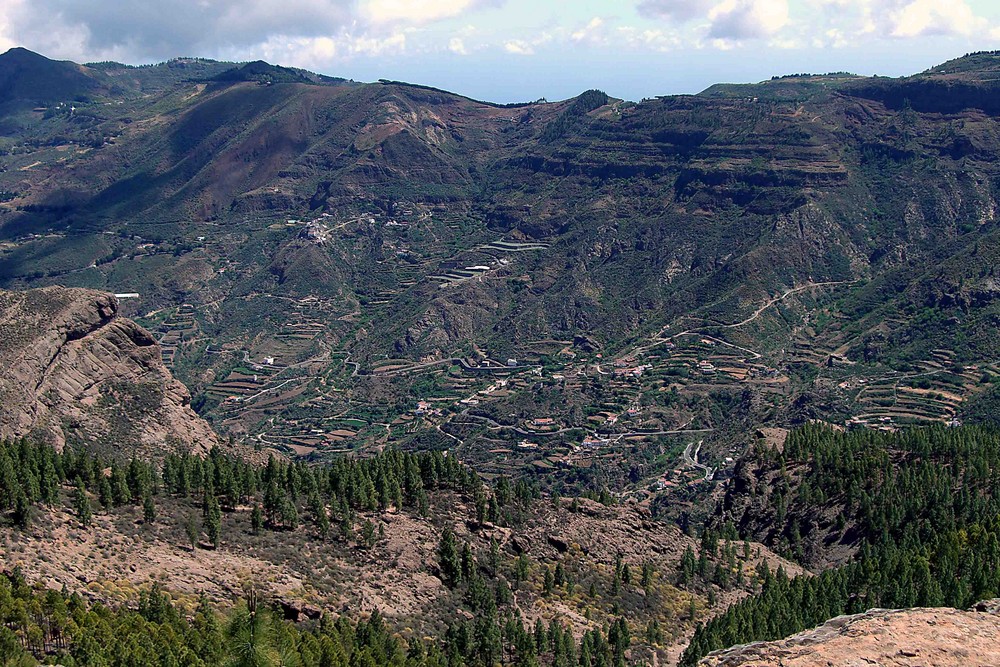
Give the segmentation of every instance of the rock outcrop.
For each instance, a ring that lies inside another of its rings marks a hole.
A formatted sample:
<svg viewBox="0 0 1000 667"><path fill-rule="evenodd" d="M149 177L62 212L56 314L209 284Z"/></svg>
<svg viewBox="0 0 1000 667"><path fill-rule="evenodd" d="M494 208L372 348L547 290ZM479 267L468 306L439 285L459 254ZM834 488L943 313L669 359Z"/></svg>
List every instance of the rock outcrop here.
<svg viewBox="0 0 1000 667"><path fill-rule="evenodd" d="M848 667L877 665L885 667L983 667L1000 665L1000 599L978 604L970 612L947 608L919 608L895 610L874 609L862 614L837 617L818 627L783 640L742 645L711 653L700 662L701 667L759 667L779 665L783 667Z"/></svg>
<svg viewBox="0 0 1000 667"><path fill-rule="evenodd" d="M190 393L163 365L158 344L146 330L129 320L118 316L118 300L111 294L88 290L53 287L18 292L0 291L0 438L28 436L62 447L68 443L84 443L118 451L141 450L147 453L175 450L206 451L218 442L216 434L190 407Z"/></svg>

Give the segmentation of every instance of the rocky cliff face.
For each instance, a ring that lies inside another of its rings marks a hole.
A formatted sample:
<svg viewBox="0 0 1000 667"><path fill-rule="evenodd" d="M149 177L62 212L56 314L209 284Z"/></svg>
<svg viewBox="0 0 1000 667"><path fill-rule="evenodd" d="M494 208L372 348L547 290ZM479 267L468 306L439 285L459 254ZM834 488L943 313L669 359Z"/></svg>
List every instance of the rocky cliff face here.
<svg viewBox="0 0 1000 667"><path fill-rule="evenodd" d="M703 667L760 667L778 665L785 667L803 667L871 665L910 667L990 666L1000 664L1000 599L978 604L971 612L947 608L920 608L896 610L875 609L859 615L838 617L817 628L779 641L748 644L712 653L699 663Z"/></svg>
<svg viewBox="0 0 1000 667"><path fill-rule="evenodd" d="M113 295L89 290L52 287L18 292L0 292L0 435L5 438L30 436L62 447L68 443L86 443L120 451L128 448L146 450L180 449L206 451L218 442L215 433L189 406L190 396L186 388L172 377L161 361L159 346L149 333L131 321L118 316L118 301Z"/></svg>

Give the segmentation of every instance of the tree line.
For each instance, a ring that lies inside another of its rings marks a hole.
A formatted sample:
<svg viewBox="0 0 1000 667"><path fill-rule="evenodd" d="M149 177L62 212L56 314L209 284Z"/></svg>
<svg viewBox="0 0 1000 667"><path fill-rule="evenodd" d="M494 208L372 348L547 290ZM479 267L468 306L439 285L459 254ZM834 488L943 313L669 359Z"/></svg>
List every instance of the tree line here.
<svg viewBox="0 0 1000 667"><path fill-rule="evenodd" d="M202 506L201 518L186 522L193 547L204 533L209 543L217 548L222 538L222 512L248 506L252 534L266 530L295 530L306 520L316 538L325 539L336 526L342 539L358 537L365 543L373 541L375 526L367 519L355 535L359 512L372 512L393 507L412 510L426 517L429 511L428 492L451 490L473 497L477 521L513 525L521 522L539 491L524 481L513 482L502 476L492 488L454 457L441 452L407 453L392 450L367 459L342 458L326 465L286 462L270 457L263 467L213 449L208 456L168 454L160 465L133 458L126 464L114 458L106 459L86 449L69 449L59 452L50 446L23 439L0 442L0 512L8 513L15 527L28 528L38 507L54 507L63 502L63 487L72 487L69 503L83 526L90 525L95 509L109 512L120 506L141 504L146 522L156 521L158 500L165 496L194 499Z"/></svg>

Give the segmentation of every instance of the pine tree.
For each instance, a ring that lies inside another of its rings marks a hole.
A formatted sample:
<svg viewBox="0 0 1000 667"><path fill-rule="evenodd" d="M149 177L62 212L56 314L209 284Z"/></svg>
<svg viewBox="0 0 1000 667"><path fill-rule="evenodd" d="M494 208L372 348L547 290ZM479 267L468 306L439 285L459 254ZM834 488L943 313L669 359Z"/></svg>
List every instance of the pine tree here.
<svg viewBox="0 0 1000 667"><path fill-rule="evenodd" d="M516 562L515 569L515 580L517 583L521 583L527 580L529 576L529 560L525 554L520 554Z"/></svg>
<svg viewBox="0 0 1000 667"><path fill-rule="evenodd" d="M540 618L537 618L534 625L534 640L537 654L542 654L548 651L548 638L545 632L545 629Z"/></svg>
<svg viewBox="0 0 1000 667"><path fill-rule="evenodd" d="M112 501L115 506L120 506L125 504L129 501L130 493L125 473L115 461L111 462L111 476L110 480L112 495Z"/></svg>
<svg viewBox="0 0 1000 667"><path fill-rule="evenodd" d="M203 524L207 537L215 549L219 547L221 535L221 510L218 501L215 496L206 489L203 498Z"/></svg>
<svg viewBox="0 0 1000 667"><path fill-rule="evenodd" d="M47 448L41 451L44 457L43 459L40 482L41 486L41 499L44 504L50 507L55 506L58 500L59 484L59 478L53 462L53 458L54 454Z"/></svg>
<svg viewBox="0 0 1000 667"><path fill-rule="evenodd" d="M84 527L90 526L92 518L92 513L90 500L84 485L82 478L78 478L74 498L74 507L78 518Z"/></svg>
<svg viewBox="0 0 1000 667"><path fill-rule="evenodd" d="M142 497L144 492L147 488L148 484L144 468L137 458L133 457L131 460L126 473L126 482L129 492L131 500L135 502L139 501Z"/></svg>
<svg viewBox="0 0 1000 667"><path fill-rule="evenodd" d="M476 569L476 564L470 546L467 542L464 542L460 558L460 565L463 578L468 579L472 577Z"/></svg>
<svg viewBox="0 0 1000 667"><path fill-rule="evenodd" d="M101 505L105 512L109 512L114 505L112 486L109 478L105 475L101 475L98 482L98 497Z"/></svg>
<svg viewBox="0 0 1000 667"><path fill-rule="evenodd" d="M567 582L567 576L562 562L558 562L556 565L554 575L554 586L564 586Z"/></svg>
<svg viewBox="0 0 1000 667"><path fill-rule="evenodd" d="M275 637L273 624L267 610L259 607L255 594L251 591L246 602L239 605L233 613L226 631L229 644L229 666L234 667L270 667L283 663L274 645Z"/></svg>
<svg viewBox="0 0 1000 667"><path fill-rule="evenodd" d="M254 535L259 535L263 528L263 511L260 504L255 503L251 512L251 533Z"/></svg>
<svg viewBox="0 0 1000 667"><path fill-rule="evenodd" d="M321 539L325 539L329 535L330 523L329 518L325 506L320 498L318 493L315 492L310 495L310 510L312 517L312 521Z"/></svg>
<svg viewBox="0 0 1000 667"><path fill-rule="evenodd" d="M13 521L15 526L22 529L26 529L30 528L32 517L32 506L26 495L19 488L14 501Z"/></svg>
<svg viewBox="0 0 1000 667"><path fill-rule="evenodd" d="M272 526L277 525L281 509L284 503L284 494L280 489L274 479L268 479L265 485L263 500L263 511L268 523Z"/></svg>
<svg viewBox="0 0 1000 667"><path fill-rule="evenodd" d="M295 503L291 498L285 497L283 500L281 507L281 523L285 529L294 531L298 526L298 512Z"/></svg>
<svg viewBox="0 0 1000 667"><path fill-rule="evenodd" d="M654 567L650 561L646 561L643 563L640 584L644 589L648 590L652 582Z"/></svg>
<svg viewBox="0 0 1000 667"><path fill-rule="evenodd" d="M495 576L499 575L501 559L500 556L499 544L495 538L491 537L490 542L490 548L489 565L491 573Z"/></svg>
<svg viewBox="0 0 1000 667"><path fill-rule="evenodd" d="M348 542L352 539L353 529L353 524L349 514L346 510L342 516L340 523L340 529L341 537L344 542Z"/></svg>
<svg viewBox="0 0 1000 667"><path fill-rule="evenodd" d="M547 566L544 568L543 587L543 594L548 595L552 592L555 584L554 580L554 576L551 568Z"/></svg>
<svg viewBox="0 0 1000 667"><path fill-rule="evenodd" d="M143 508L144 522L147 524L152 524L156 518L156 509L152 494L148 491L145 491L143 498Z"/></svg>
<svg viewBox="0 0 1000 667"><path fill-rule="evenodd" d="M624 667L625 663L625 654L631 642L628 625L624 618L619 617L612 623L608 633L608 642L611 646L613 654L615 667Z"/></svg>
<svg viewBox="0 0 1000 667"><path fill-rule="evenodd" d="M461 562L456 542L455 536L450 526L446 526L443 532L439 543L438 550L439 565L446 585L453 587L460 583L462 575Z"/></svg>
<svg viewBox="0 0 1000 667"><path fill-rule="evenodd" d="M663 641L663 634L659 623L656 619L652 619L647 623L645 635L646 643L655 646L659 644Z"/></svg>
<svg viewBox="0 0 1000 667"><path fill-rule="evenodd" d="M375 544L376 529L374 524L370 519L366 519L362 526L362 538L364 545L368 548L372 548Z"/></svg>

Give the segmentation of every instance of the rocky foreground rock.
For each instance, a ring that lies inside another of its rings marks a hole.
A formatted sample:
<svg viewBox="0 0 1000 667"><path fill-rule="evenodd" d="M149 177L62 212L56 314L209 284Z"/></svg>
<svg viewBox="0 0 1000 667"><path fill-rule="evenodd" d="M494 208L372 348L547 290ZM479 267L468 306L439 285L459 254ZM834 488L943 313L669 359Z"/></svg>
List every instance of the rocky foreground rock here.
<svg viewBox="0 0 1000 667"><path fill-rule="evenodd" d="M947 608L919 608L895 610L875 609L862 614L837 617L818 627L783 640L742 645L709 654L699 664L703 667L872 667L995 667L1000 665L1000 599L978 604L970 612Z"/></svg>
<svg viewBox="0 0 1000 667"><path fill-rule="evenodd" d="M218 442L213 430L190 408L190 393L163 365L158 344L148 332L130 320L118 316L118 301L113 295L90 290L50 287L19 292L0 291L0 428L0 438L28 436L60 446L76 442L96 443L110 449L134 448L145 451L171 449L206 451Z"/></svg>

